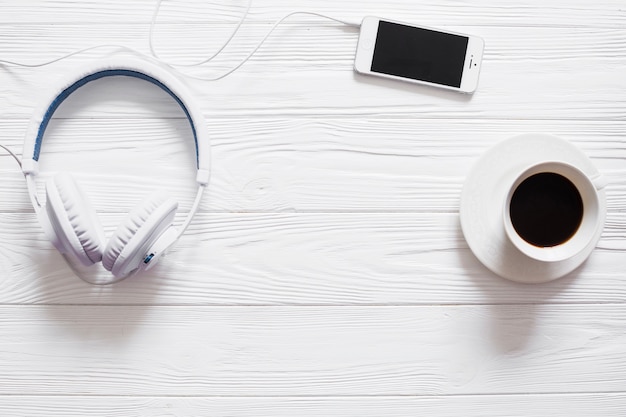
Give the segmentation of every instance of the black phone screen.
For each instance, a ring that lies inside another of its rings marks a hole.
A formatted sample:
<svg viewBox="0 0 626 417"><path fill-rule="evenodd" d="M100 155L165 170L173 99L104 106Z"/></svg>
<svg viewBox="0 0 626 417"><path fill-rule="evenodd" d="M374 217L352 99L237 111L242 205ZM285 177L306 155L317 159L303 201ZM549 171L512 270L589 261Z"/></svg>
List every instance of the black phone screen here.
<svg viewBox="0 0 626 417"><path fill-rule="evenodd" d="M465 57L469 39L463 36L420 28L384 21L380 21L372 60L371 71L391 75L455 87L460 87Z"/></svg>

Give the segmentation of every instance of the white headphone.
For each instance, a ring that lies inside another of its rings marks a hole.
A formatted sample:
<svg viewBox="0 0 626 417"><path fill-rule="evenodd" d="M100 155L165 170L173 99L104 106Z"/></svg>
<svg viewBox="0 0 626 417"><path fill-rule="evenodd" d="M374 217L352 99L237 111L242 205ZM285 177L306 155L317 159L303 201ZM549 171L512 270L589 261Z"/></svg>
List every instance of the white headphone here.
<svg viewBox="0 0 626 417"><path fill-rule="evenodd" d="M116 282L137 272L151 268L165 251L175 243L186 229L198 208L204 189L210 180L210 144L204 118L185 85L170 72L157 64L147 60L134 57L113 57L95 62L69 77L55 89L51 99L34 112L28 127L24 144L22 168L31 201L47 237L62 254L87 266L100 262L114 276L104 284ZM153 193L134 209L117 229L107 243L95 212L73 178L68 173L59 173L46 183L46 203L43 207L37 197L35 178L39 171L38 163L45 130L55 111L64 100L80 87L92 81L111 76L127 76L150 82L165 91L180 105L191 125L196 147L198 190L194 204L182 226L178 228L172 226L178 203L161 192Z"/></svg>

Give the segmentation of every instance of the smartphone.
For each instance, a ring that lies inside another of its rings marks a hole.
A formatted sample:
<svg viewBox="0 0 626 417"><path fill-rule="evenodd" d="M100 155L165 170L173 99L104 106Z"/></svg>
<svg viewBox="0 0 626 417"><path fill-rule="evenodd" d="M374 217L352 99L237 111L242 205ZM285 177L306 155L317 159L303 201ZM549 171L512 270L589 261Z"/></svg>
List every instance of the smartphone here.
<svg viewBox="0 0 626 417"><path fill-rule="evenodd" d="M476 90L482 61L484 42L480 37L412 25L368 16L363 19L355 59L354 68L359 73L378 76L444 88L464 93L472 93Z"/></svg>

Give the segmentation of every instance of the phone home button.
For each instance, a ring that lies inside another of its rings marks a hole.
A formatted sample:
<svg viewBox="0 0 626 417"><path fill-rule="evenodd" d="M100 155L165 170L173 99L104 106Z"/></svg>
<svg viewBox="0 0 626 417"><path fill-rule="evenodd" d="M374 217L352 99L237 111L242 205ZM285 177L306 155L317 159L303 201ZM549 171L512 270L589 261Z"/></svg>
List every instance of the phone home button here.
<svg viewBox="0 0 626 417"><path fill-rule="evenodd" d="M373 38L369 37L367 37L363 39L363 40L361 48L364 50L370 50L373 48L374 42Z"/></svg>

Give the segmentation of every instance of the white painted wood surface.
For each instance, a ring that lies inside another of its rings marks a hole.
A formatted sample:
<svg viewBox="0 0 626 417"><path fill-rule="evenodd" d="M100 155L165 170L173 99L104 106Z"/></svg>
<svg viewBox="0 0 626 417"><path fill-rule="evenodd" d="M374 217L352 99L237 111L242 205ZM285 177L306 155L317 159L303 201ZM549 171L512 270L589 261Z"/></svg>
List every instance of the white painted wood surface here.
<svg viewBox="0 0 626 417"><path fill-rule="evenodd" d="M323 19L299 15L287 21L243 68L218 83L187 79L205 114L212 139L213 179L198 216L171 254L150 274L100 289L79 281L45 239L30 206L22 178L10 156L0 157L0 416L418 416L626 416L626 5L623 0L557 0L475 1L345 0L303 1L256 0L241 31L218 59L186 74L210 77L238 63L278 18L293 10L310 10L356 22L370 14L476 34L486 39L485 58L478 91L471 97L355 75L351 67L358 31ZM508 282L490 273L473 255L462 237L458 217L460 190L473 163L486 149L514 133L549 132L574 142L609 177L607 225L597 248L585 264L568 276L546 285L527 286ZM184 213L194 197L193 149L184 115L166 94L132 80L114 79L86 85L62 105L48 130L42 156L42 178L60 170L70 170L87 190L109 235L147 189L161 187L179 200ZM0 3L0 58L36 63L96 44L122 44L146 52L153 0L72 1L32 0ZM244 1L165 0L157 29L158 51L174 60L189 62L203 57L223 41L241 14ZM100 49L41 68L0 67L0 142L19 152L30 113L56 78L71 68L109 53Z"/></svg>

